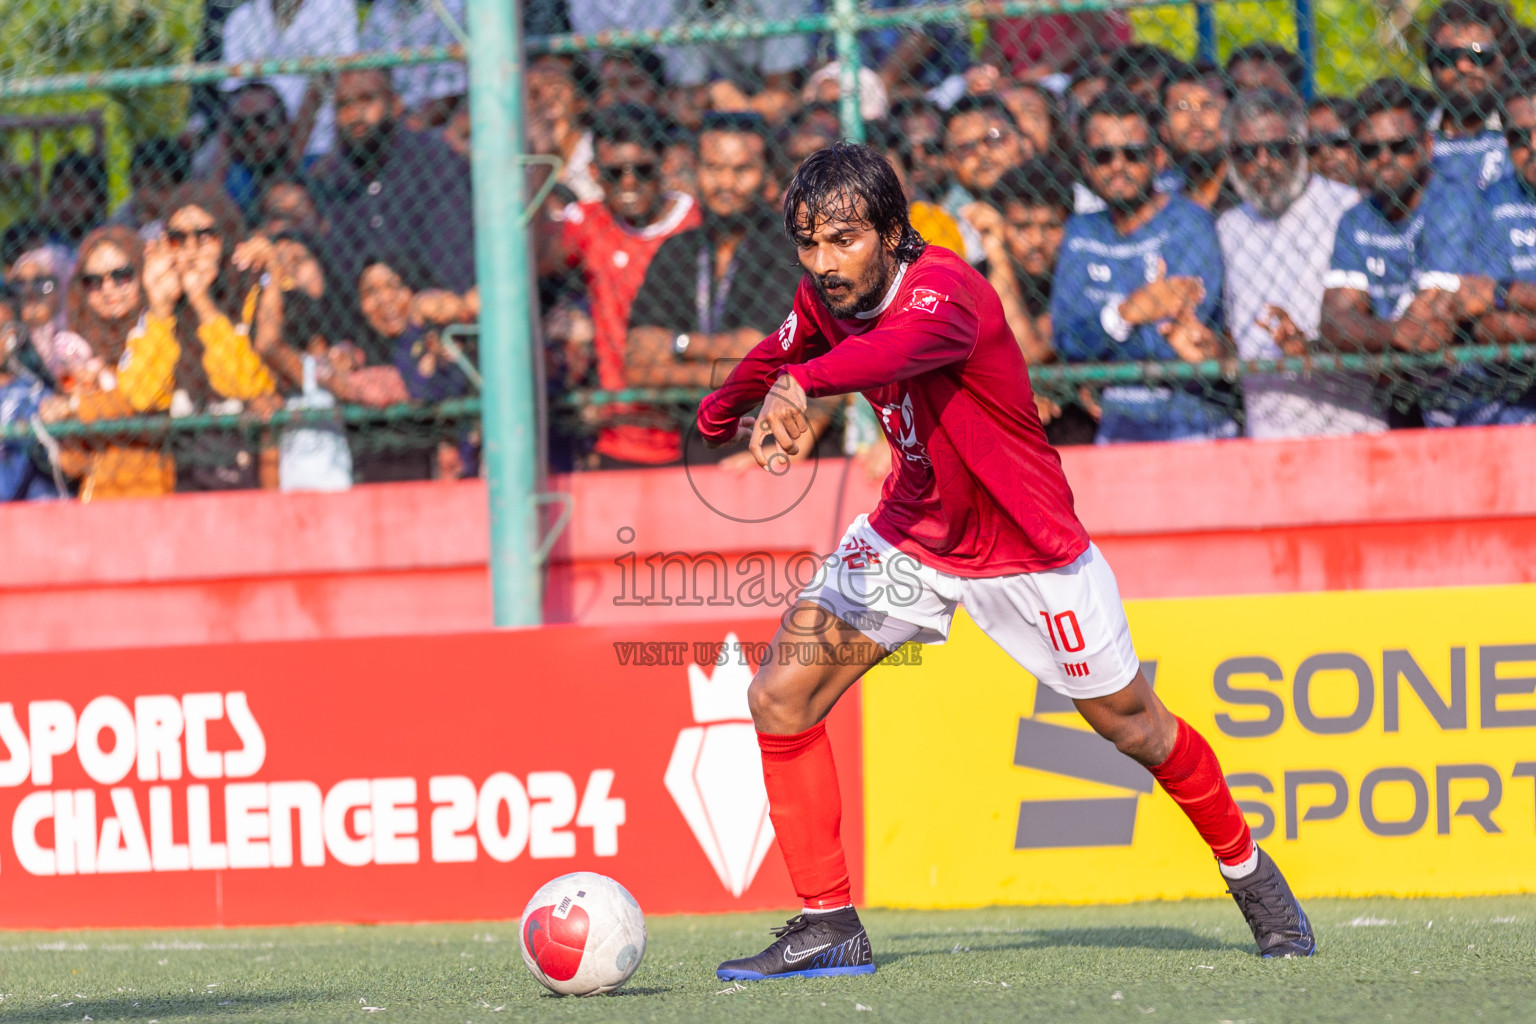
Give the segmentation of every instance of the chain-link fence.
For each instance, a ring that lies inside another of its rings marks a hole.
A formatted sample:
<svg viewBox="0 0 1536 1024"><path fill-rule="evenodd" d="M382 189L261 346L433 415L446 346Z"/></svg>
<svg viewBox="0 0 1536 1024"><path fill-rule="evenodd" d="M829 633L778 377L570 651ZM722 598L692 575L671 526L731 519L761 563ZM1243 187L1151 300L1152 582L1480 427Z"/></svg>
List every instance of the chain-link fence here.
<svg viewBox="0 0 1536 1024"><path fill-rule="evenodd" d="M0 127L4 366L0 404L7 432L0 498L74 494L84 499L243 488L342 489L360 481L454 478L477 473L476 291L461 4L260 0L251 3L30 0L7 7Z"/></svg>
<svg viewBox="0 0 1536 1024"><path fill-rule="evenodd" d="M530 0L519 7L527 39L525 142L548 416L548 464L558 470L734 457L690 448L691 411L725 366L784 321L801 274L776 206L802 158L840 138L864 139L888 156L908 190L912 223L929 243L957 251L995 286L1038 393L1038 411L1057 443L1334 433L1531 420L1536 301L1536 97L1524 11L1481 0L1426 5L1305 0L1199 5L704 0ZM462 0L23 0L3 14L7 54L0 90L0 219L4 224L3 498L66 492L91 497L227 487L344 487L355 481L461 476L476 472L475 279ZM887 452L863 403L825 402L813 410L824 450Z"/></svg>
<svg viewBox="0 0 1536 1024"><path fill-rule="evenodd" d="M687 449L689 405L600 404L618 388L701 386L786 317L800 273L775 207L801 159L840 138L862 138L889 156L909 194L912 222L927 241L959 252L996 287L1029 365L1049 435L1059 443L1318 434L1535 420L1527 290L1536 229L1526 29L1498 3L1390 4L1047 5L756 4L535 4L528 16L553 37L533 40L532 95L560 99L530 105L530 146L569 156L543 241L546 338L565 346L549 377L570 413L554 430L576 465L643 464L712 456ZM831 444L886 450L861 402L816 409Z"/></svg>

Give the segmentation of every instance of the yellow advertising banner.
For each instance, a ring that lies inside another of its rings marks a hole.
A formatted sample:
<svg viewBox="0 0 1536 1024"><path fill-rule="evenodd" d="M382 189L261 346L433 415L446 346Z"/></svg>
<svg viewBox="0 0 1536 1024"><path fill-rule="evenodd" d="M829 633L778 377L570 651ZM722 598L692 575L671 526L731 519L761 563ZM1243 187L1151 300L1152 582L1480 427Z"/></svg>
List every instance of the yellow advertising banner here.
<svg viewBox="0 0 1536 1024"><path fill-rule="evenodd" d="M1536 891L1536 585L1209 598L1128 602L1128 617L1143 668L1166 703L1210 740L1257 837L1301 895L1451 895ZM871 905L923 908L1003 904L1105 902L1220 895L1224 887L1208 850L1183 814L1143 769L1090 732L1068 701L1036 682L962 615L957 615L948 645L925 647L920 662L876 669L864 688L867 898Z"/></svg>

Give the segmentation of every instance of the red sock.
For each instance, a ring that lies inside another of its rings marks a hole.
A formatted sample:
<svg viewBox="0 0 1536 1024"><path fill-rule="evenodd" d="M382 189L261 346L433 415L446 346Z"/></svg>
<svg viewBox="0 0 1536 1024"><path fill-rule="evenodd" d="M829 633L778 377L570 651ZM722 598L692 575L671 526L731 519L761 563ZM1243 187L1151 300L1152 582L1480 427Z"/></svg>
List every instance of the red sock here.
<svg viewBox="0 0 1536 1024"><path fill-rule="evenodd" d="M840 839L841 800L832 750L822 722L807 731L791 735L758 734L772 823L792 882L806 909L828 909L851 905L851 885Z"/></svg>
<svg viewBox="0 0 1536 1024"><path fill-rule="evenodd" d="M1253 848L1249 827L1231 795L1216 755L1204 737L1180 718L1177 736L1172 752L1163 763L1149 769L1162 787L1184 811L1221 862L1227 864L1240 864L1250 856Z"/></svg>

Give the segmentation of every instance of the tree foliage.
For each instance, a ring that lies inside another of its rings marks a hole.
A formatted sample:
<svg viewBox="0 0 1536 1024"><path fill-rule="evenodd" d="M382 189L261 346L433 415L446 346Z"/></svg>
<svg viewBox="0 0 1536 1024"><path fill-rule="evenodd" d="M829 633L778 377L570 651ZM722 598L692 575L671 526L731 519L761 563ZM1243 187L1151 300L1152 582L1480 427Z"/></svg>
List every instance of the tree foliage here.
<svg viewBox="0 0 1536 1024"><path fill-rule="evenodd" d="M204 5L200 0L8 0L0 4L0 83L39 76L115 69L174 65L191 62ZM114 200L126 194L127 160L134 142L153 136L174 134L183 127L189 91L183 85L112 92L96 91L23 98L0 97L0 114L19 116L78 114L99 110L106 128L106 152ZM17 169L39 157L47 167L62 153L90 148L92 135L84 129L45 132L34 149L33 133L14 128L0 135L0 224L30 213L32 181Z"/></svg>
<svg viewBox="0 0 1536 1024"><path fill-rule="evenodd" d="M1317 47L1317 87L1321 93L1351 95L1377 77L1398 76L1421 85L1429 85L1422 66L1423 26L1438 4L1429 0L1313 0ZM1223 60L1234 48L1253 41L1274 40L1296 49L1295 4L1289 0L1244 0L1240 2L1214 4L1219 52ZM1133 11L1131 17L1138 40L1162 45L1185 59L1195 57L1197 41L1195 6L1191 5L1144 8ZM1536 0L1518 0L1512 5L1518 20L1527 25L1536 24Z"/></svg>

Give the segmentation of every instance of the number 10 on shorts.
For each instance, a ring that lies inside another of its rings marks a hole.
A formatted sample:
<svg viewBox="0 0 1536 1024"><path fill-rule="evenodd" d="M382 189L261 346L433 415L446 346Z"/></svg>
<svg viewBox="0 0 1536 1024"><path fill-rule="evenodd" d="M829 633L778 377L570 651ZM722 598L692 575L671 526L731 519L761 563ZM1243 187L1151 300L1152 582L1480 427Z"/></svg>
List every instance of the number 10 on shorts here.
<svg viewBox="0 0 1536 1024"><path fill-rule="evenodd" d="M1045 622L1054 650L1074 653L1082 651L1087 646L1074 611L1069 610L1052 616L1044 610L1038 613Z"/></svg>

